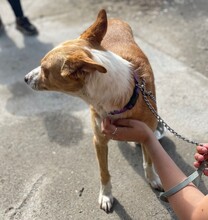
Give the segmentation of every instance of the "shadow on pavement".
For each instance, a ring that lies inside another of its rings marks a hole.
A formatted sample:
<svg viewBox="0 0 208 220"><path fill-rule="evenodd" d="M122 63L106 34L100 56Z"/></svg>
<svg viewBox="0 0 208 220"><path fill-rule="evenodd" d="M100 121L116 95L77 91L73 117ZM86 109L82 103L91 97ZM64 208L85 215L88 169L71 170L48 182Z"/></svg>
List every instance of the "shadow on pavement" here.
<svg viewBox="0 0 208 220"><path fill-rule="evenodd" d="M40 59L44 56L46 52L53 48L53 47L52 43L46 43L42 42L36 37L31 37L23 36L23 38L22 45L17 45L14 38L10 37L5 31L0 37L1 44L0 63L1 68L0 83L1 84L5 85L10 84L15 81L24 81L24 78L25 74L31 70L39 65L39 63ZM18 40L19 43L22 40Z"/></svg>
<svg viewBox="0 0 208 220"><path fill-rule="evenodd" d="M114 203L113 210L118 216L121 220L132 220L132 219L128 213L126 211L120 202L115 198L114 199Z"/></svg>
<svg viewBox="0 0 208 220"><path fill-rule="evenodd" d="M55 142L62 146L66 147L70 147L72 143L73 144L77 145L79 141L83 139L83 128L81 120L79 118L75 117L69 113L64 113L60 111L55 111L57 112L48 113L43 116L43 119L50 142Z"/></svg>

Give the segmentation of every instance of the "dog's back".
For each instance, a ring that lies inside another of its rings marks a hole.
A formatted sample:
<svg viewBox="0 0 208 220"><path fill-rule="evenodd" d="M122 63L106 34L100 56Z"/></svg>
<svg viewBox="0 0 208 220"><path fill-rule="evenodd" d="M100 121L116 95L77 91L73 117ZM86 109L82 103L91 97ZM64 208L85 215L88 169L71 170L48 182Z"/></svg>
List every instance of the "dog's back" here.
<svg viewBox="0 0 208 220"><path fill-rule="evenodd" d="M146 88L150 91L155 95L154 76L148 59L140 48L135 41L131 27L125 22L121 20L115 19L108 19L108 28L106 33L101 44L104 48L113 52L132 63L133 64L133 68L136 72L140 78L144 78L146 82ZM154 130L156 127L157 122L152 114L148 109L141 96L137 102L137 106L126 114L128 118L134 118L142 120L146 123ZM156 110L156 104L152 103L152 104ZM144 112L141 112L141 108L142 110ZM132 70L132 74L134 74L133 72Z"/></svg>
<svg viewBox="0 0 208 220"><path fill-rule="evenodd" d="M103 39L101 43L102 46L108 50L110 50L115 53L127 60L131 62L133 62L133 64L138 65L137 62L137 58L147 60L146 56L143 53L135 42L132 31L131 27L125 22L121 20L115 19L109 19L107 32Z"/></svg>

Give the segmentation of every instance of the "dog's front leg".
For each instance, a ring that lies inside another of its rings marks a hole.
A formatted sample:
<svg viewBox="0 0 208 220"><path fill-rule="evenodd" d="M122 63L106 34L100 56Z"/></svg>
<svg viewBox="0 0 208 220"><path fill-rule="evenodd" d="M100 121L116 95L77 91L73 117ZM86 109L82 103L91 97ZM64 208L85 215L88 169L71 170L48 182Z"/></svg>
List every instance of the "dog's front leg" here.
<svg viewBox="0 0 208 220"><path fill-rule="evenodd" d="M111 210L113 203L113 198L111 189L112 189L110 178L110 175L108 169L108 143L109 139L106 138L101 132L101 119L94 109L92 107L91 109L91 114L92 124L94 132L94 144L97 156L100 172L100 177L101 181L99 197L99 202L100 208L107 212Z"/></svg>
<svg viewBox="0 0 208 220"><path fill-rule="evenodd" d="M110 176L108 169L108 148L107 144L108 140L102 135L100 134L99 136L95 135L94 138L94 143L97 155L100 171L101 184L100 189L99 200L100 208L107 212L108 212L111 210L113 203L113 198L111 190L112 186L111 187Z"/></svg>
<svg viewBox="0 0 208 220"><path fill-rule="evenodd" d="M143 162L143 169L144 167L145 176L148 182L151 186L152 187L155 189L157 189L161 191L163 190L162 184L160 179L154 168L154 164L153 164L151 159L147 151L146 150L146 146L142 145Z"/></svg>

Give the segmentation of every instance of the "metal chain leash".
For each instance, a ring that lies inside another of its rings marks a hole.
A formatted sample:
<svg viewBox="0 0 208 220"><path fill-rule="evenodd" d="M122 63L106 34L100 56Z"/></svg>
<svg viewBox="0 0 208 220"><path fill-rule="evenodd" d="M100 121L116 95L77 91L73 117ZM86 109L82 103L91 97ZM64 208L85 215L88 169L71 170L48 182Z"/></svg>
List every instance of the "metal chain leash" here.
<svg viewBox="0 0 208 220"><path fill-rule="evenodd" d="M162 124L167 130L178 138L188 143L196 145L201 145L201 144L195 141L189 139L181 135L171 128L159 115L150 102L147 97L150 97L156 104L156 100L151 91L146 91L145 85L145 81L146 80L142 79L142 83L143 84L139 85L141 92L143 96L143 98L146 104L150 110L156 118L158 121L158 122L162 123Z"/></svg>

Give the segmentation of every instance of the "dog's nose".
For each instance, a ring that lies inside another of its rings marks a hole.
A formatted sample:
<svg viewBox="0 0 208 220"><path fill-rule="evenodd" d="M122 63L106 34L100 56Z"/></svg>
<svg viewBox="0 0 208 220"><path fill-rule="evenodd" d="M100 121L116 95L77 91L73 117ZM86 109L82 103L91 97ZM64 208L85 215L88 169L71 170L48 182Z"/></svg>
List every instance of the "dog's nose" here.
<svg viewBox="0 0 208 220"><path fill-rule="evenodd" d="M28 77L26 76L25 75L24 80L27 84L28 82Z"/></svg>

